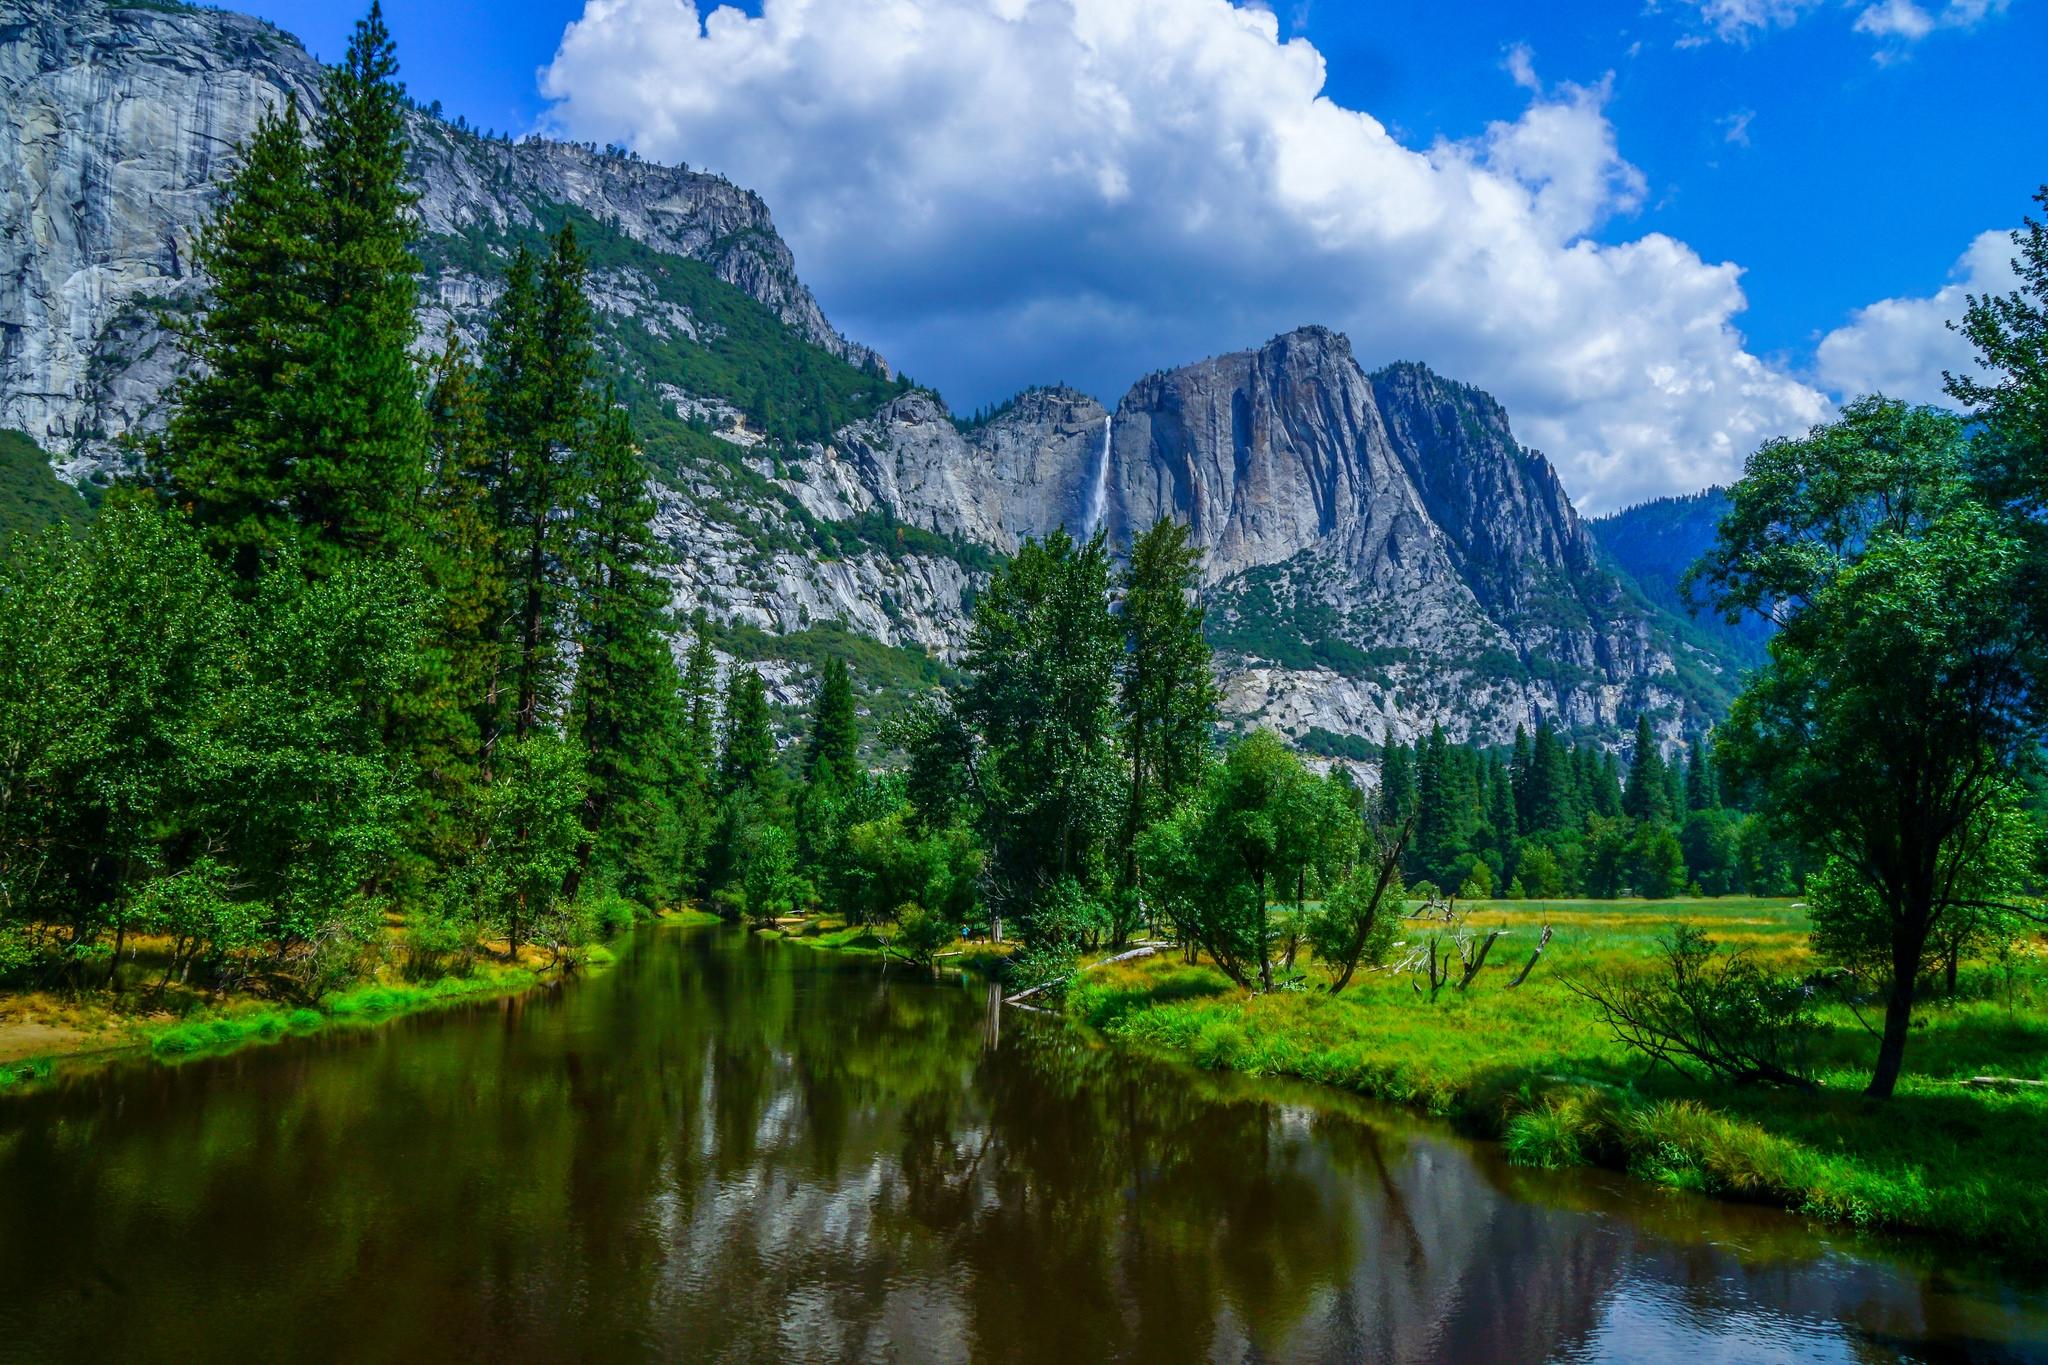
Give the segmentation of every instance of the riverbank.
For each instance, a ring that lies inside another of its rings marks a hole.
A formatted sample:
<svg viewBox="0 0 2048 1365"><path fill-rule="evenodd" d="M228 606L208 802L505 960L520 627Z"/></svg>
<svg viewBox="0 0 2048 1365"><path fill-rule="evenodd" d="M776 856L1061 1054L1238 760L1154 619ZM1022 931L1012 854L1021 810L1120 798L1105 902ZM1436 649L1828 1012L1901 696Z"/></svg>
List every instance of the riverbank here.
<svg viewBox="0 0 2048 1365"><path fill-rule="evenodd" d="M340 1028L370 1027L425 1010L522 993L557 983L572 971L600 970L613 961L612 948L599 944L582 949L575 959L552 962L533 950L518 962L479 960L467 971L418 980L386 975L326 995L308 1004L292 1005L249 994L231 994L216 1002L168 1009L165 996L148 992L0 995L0 1091L49 1076L61 1066L142 1053L168 1063ZM662 913L656 922L675 925L718 924L717 916L691 908Z"/></svg>
<svg viewBox="0 0 2048 1365"><path fill-rule="evenodd" d="M1335 999L1314 988L1247 995L1212 968L1167 955L1106 966L1071 979L1064 998L1067 1015L1118 1042L1179 1055L1205 1068L1302 1078L1445 1117L1469 1134L1502 1141L1512 1162L1535 1167L1605 1166L1669 1187L1779 1207L1825 1222L1935 1234L2034 1262L2048 1261L2048 1183L2040 1180L2040 1157L2048 1148L2048 1085L1969 1085L1978 1076L2048 1081L2048 1013L2038 957L2017 977L1968 974L1957 999L1928 1001L1908 1054L1908 1076L1888 1103L1859 1094L1876 1044L1845 1007L1825 1010L1816 1047L1818 1094L1727 1087L1646 1070L1563 983L1567 976L1649 958L1657 935L1676 917L1700 924L1715 937L1791 963L1804 954L1804 916L1792 903L1732 900L1686 903L1586 902L1539 909L1510 901L1478 907L1473 923L1510 930L1467 992L1446 988L1433 1003L1404 977L1371 973ZM1547 918L1555 937L1528 982L1509 990Z"/></svg>

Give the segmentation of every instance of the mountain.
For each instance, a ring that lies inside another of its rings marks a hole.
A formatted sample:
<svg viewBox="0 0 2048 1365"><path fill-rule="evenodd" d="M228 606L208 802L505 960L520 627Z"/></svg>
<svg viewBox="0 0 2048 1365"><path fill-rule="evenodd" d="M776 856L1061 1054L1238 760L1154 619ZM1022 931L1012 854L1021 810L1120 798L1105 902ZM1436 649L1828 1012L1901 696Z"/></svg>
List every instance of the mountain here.
<svg viewBox="0 0 2048 1365"><path fill-rule="evenodd" d="M1718 523L1730 506L1726 489L1714 486L1695 494L1655 499L1590 521L1591 531L1614 563L1637 583L1652 603L1685 622L1689 632L1742 668L1762 663L1772 628L1767 620L1751 613L1732 626L1707 607L1689 602L1680 585L1685 572L1712 548Z"/></svg>
<svg viewBox="0 0 2048 1365"><path fill-rule="evenodd" d="M879 712L946 676L975 594L994 565L1028 536L1104 529L1117 545L1161 515L1184 519L1207 554L1207 592L1232 718L1359 753L1385 730L1407 739L1438 722L1454 737L1500 743L1541 717L1575 732L1616 737L1647 709L1672 740L1717 715L1729 692L1729 658L1617 570L1572 508L1547 460L1517 444L1504 411L1485 394L1409 363L1367 373L1339 334L1307 327L1254 349L1147 376L1113 410L1069 388L1035 388L967 423L830 325L758 197L723 178L593 146L487 136L425 108L409 115L420 214L424 345L450 326L475 338L509 253L569 221L588 254L603 351L643 440L680 611L705 610L727 655L759 660L785 706L824 655L847 657ZM73 484L102 484L122 467L121 436L154 427L176 358L164 320L195 305L191 244L237 144L268 105L317 102L318 66L291 37L260 20L158 0L0 0L0 426L25 430Z"/></svg>

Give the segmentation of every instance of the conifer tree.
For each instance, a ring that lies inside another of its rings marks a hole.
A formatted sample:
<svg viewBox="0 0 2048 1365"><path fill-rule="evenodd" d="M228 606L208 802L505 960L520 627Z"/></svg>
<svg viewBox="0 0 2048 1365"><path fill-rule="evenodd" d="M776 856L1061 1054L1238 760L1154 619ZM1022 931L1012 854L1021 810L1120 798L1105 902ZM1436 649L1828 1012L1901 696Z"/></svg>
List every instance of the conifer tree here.
<svg viewBox="0 0 2048 1365"><path fill-rule="evenodd" d="M1459 791L1453 758L1441 726L1434 724L1418 761L1418 799L1414 837L1415 861L1423 876L1440 881L1448 879L1452 861L1462 849Z"/></svg>
<svg viewBox="0 0 2048 1365"><path fill-rule="evenodd" d="M332 568L337 557L361 552L386 557L411 544L413 504L423 479L426 426L413 350L418 337L414 205L418 197L407 182L403 87L396 81L395 49L375 0L356 26L342 61L324 73L310 172L320 216L309 281L317 312L303 384L296 389L299 446L291 494L297 517L311 532L309 552L315 572Z"/></svg>
<svg viewBox="0 0 2048 1365"><path fill-rule="evenodd" d="M245 586L296 532L287 506L302 433L287 400L305 383L316 324L317 300L313 283L317 211L303 126L295 98L281 110L260 117L239 169L228 179L194 249L193 266L207 284L194 320L176 324L187 368L171 390L168 428L152 450L152 463L172 500L187 511L213 553Z"/></svg>
<svg viewBox="0 0 2048 1365"><path fill-rule="evenodd" d="M586 836L578 850L578 871L588 867L593 847L604 847L613 863L653 843L681 778L675 750L683 725L679 680L665 631L670 592L656 570L662 556L653 531L654 508L628 418L608 395L587 439L587 457L582 479L589 491L576 507L574 574L578 659L570 711L573 731L580 744L587 785L582 815ZM644 890L643 874L628 889Z"/></svg>
<svg viewBox="0 0 2048 1365"><path fill-rule="evenodd" d="M813 706L812 727L804 758L805 779L809 784L830 786L843 791L850 789L860 775L858 719L850 671L844 661L836 657L826 660Z"/></svg>
<svg viewBox="0 0 2048 1365"><path fill-rule="evenodd" d="M748 795L768 803L779 789L776 755L765 684L759 672L751 666L739 666L730 671L721 718L718 763L718 790L723 800Z"/></svg>
<svg viewBox="0 0 2048 1365"><path fill-rule="evenodd" d="M1119 676L1124 754L1129 772L1121 874L1125 886L1136 884L1137 842L1140 832L1200 784L1220 698L1203 629L1204 610L1198 598L1200 553L1189 543L1187 526L1164 518L1136 539L1121 579L1123 620L1128 640Z"/></svg>
<svg viewBox="0 0 2048 1365"><path fill-rule="evenodd" d="M427 404L429 467L418 513L420 564L430 607L415 685L394 698L394 738L421 770L423 807L417 814L411 844L438 861L450 858L471 836L461 815L471 785L488 776L484 704L498 666L499 628L505 600L479 373L451 323L432 367Z"/></svg>
<svg viewBox="0 0 2048 1365"><path fill-rule="evenodd" d="M1707 755L1708 740L1703 736L1694 741L1688 752L1686 771L1686 807L1690 812L1717 809L1722 805L1715 773Z"/></svg>
<svg viewBox="0 0 2048 1365"><path fill-rule="evenodd" d="M510 599L508 715L498 723L523 739L553 710L565 668L561 637L576 555L574 519L564 514L584 497L587 477L583 447L592 430L593 324L583 291L586 269L572 229L565 225L539 267L523 247L515 254L487 337L488 413L498 460L499 511Z"/></svg>
<svg viewBox="0 0 2048 1365"><path fill-rule="evenodd" d="M1527 729L1518 723L1509 768L1518 827L1526 831L1534 827L1531 795L1533 788L1533 758Z"/></svg>
<svg viewBox="0 0 2048 1365"><path fill-rule="evenodd" d="M1378 794L1381 819L1387 826L1397 828L1404 824L1415 809L1416 799L1415 770L1412 750L1405 744L1392 738L1390 729L1383 727L1380 779Z"/></svg>
<svg viewBox="0 0 2048 1365"><path fill-rule="evenodd" d="M1624 814L1640 821L1668 820L1671 815L1665 767L1646 713L1638 717L1628 780L1623 795Z"/></svg>
<svg viewBox="0 0 2048 1365"><path fill-rule="evenodd" d="M1547 721L1540 720L1532 744L1530 799L1531 810L1530 831L1562 831L1576 828L1582 819L1573 789L1571 759Z"/></svg>

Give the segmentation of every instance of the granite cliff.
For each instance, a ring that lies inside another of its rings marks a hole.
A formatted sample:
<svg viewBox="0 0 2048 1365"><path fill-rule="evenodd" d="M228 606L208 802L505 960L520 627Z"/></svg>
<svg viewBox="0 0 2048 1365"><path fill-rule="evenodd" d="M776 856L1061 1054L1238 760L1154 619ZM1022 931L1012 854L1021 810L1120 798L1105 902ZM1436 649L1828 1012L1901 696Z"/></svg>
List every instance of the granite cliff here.
<svg viewBox="0 0 2048 1365"><path fill-rule="evenodd" d="M606 357L637 419L674 564L676 608L709 614L728 653L761 660L785 702L822 652L851 655L876 707L944 676L975 591L1000 556L1061 526L1119 544L1162 515L1186 520L1206 554L1206 587L1233 720L1271 724L1330 754L1442 724L1453 737L1500 742L1541 716L1572 730L1614 736L1648 708L1672 738L1716 713L1731 681L1722 655L1685 632L1602 554L1542 456L1517 444L1505 413L1485 394L1409 363L1367 372L1340 335L1314 327L1140 380L1112 410L1062 387L1026 390L981 421L964 422L829 324L759 198L718 175L649 163L619 149L491 136L445 120L429 105L410 116L421 233L423 337L478 327L510 250L570 221L586 246ZM261 111L291 98L315 108L319 67L294 39L260 20L158 0L0 0L0 427L27 431L73 484L105 482L122 464L121 436L151 428L177 361L163 319L195 304L190 247L217 186Z"/></svg>

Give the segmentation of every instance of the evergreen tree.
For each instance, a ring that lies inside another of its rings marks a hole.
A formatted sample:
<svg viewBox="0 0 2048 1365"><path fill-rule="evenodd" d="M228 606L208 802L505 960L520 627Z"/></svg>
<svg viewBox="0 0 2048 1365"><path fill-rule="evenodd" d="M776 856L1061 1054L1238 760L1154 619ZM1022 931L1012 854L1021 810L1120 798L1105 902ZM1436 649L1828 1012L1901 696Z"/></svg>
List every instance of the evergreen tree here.
<svg viewBox="0 0 2048 1365"><path fill-rule="evenodd" d="M1422 876L1455 889L1454 864L1463 847L1460 813L1461 800L1454 760L1440 725L1434 725L1422 749L1418 769L1418 800L1414 838L1414 861Z"/></svg>
<svg viewBox="0 0 2048 1365"><path fill-rule="evenodd" d="M304 385L318 314L313 279L317 210L303 128L295 99L280 112L265 112L194 245L193 269L208 283L192 321L177 325L186 368L171 390L168 428L152 450L152 461L172 500L189 514L215 556L246 585L297 531L288 504L303 431L290 401Z"/></svg>
<svg viewBox="0 0 2048 1365"><path fill-rule="evenodd" d="M1130 561L1122 577L1123 617L1127 640L1119 684L1123 716L1123 749L1129 773L1121 874L1126 887L1135 884L1138 834L1199 785L1220 698L1203 629L1204 611L1198 600L1199 552L1189 544L1186 526L1163 518L1134 541Z"/></svg>
<svg viewBox="0 0 2048 1365"><path fill-rule="evenodd" d="M1637 821L1669 821L1671 813L1665 765L1646 714L1638 716L1628 779L1623 795L1624 814Z"/></svg>
<svg viewBox="0 0 2048 1365"><path fill-rule="evenodd" d="M1109 610L1109 563L1102 535L1080 545L1059 530L1042 542L1027 541L977 600L964 662L968 677L956 718L978 744L982 758L967 768L974 780L973 807L990 855L992 911L1034 917L1064 882L1099 887L1107 870L1103 859L1121 825L1125 806L1116 737L1117 669L1124 653L1124 631Z"/></svg>
<svg viewBox="0 0 2048 1365"><path fill-rule="evenodd" d="M565 513L583 500L587 478L583 446L592 429L593 324L583 289L586 269L572 229L565 225L538 270L523 246L515 255L487 337L486 354L490 378L489 417L499 462L500 517L511 602L509 716L500 722L517 737L528 735L553 709L565 667L561 636L574 567L576 525Z"/></svg>
<svg viewBox="0 0 2048 1365"><path fill-rule="evenodd" d="M1527 729L1518 723L1509 767L1517 825L1526 831L1535 827L1531 795L1533 788L1533 757Z"/></svg>
<svg viewBox="0 0 2048 1365"><path fill-rule="evenodd" d="M1619 818L1623 812L1621 777L1617 756L1610 751L1600 755L1597 784L1588 812L1609 819Z"/></svg>
<svg viewBox="0 0 2048 1365"><path fill-rule="evenodd" d="M297 518L312 532L308 553L317 572L333 567L336 556L357 553L390 556L412 543L412 507L424 475L426 426L413 350L418 338L414 203L406 174L405 95L396 77L395 49L376 1L355 28L342 61L322 74L322 107L309 166L320 217L309 282L317 313L296 413L299 447L290 492Z"/></svg>
<svg viewBox="0 0 2048 1365"><path fill-rule="evenodd" d="M669 592L656 570L662 556L652 525L655 510L625 412L607 400L588 441L587 496L579 503L575 567L578 658L570 713L587 781L582 817L586 836L578 850L578 870L588 866L593 848L603 847L614 866L654 842L680 779L676 749L682 727L679 680L665 630ZM630 871L627 889L639 894L648 888L644 869Z"/></svg>
<svg viewBox="0 0 2048 1365"><path fill-rule="evenodd" d="M1707 754L1708 740L1703 736L1694 741L1689 748L1685 773L1685 809L1694 812L1718 809L1722 805L1715 773Z"/></svg>
<svg viewBox="0 0 2048 1365"><path fill-rule="evenodd" d="M1392 738L1390 730L1383 727L1379 793L1380 818L1389 828L1400 828L1414 812L1417 800L1414 755L1409 746Z"/></svg>
<svg viewBox="0 0 2048 1365"><path fill-rule="evenodd" d="M430 612L416 685L394 698L395 737L421 771L423 803L411 843L435 861L447 860L472 839L462 815L471 786L487 774L489 756L484 751L485 703L498 667L498 630L505 603L493 493L488 482L489 454L480 378L451 322L440 354L433 362L428 400L429 468L418 515L420 559Z"/></svg>
<svg viewBox="0 0 2048 1365"><path fill-rule="evenodd" d="M765 684L759 672L750 666L735 666L728 677L719 735L718 788L720 798L750 797L770 807L780 790L779 772Z"/></svg>
<svg viewBox="0 0 2048 1365"><path fill-rule="evenodd" d="M850 791L862 772L858 758L859 728L851 674L844 661L835 657L825 661L813 706L812 727L804 758L805 779L814 786L821 784Z"/></svg>
<svg viewBox="0 0 2048 1365"><path fill-rule="evenodd" d="M1546 721L1540 721L1532 743L1530 796L1531 814L1529 828L1531 832L1567 831L1576 828L1582 818L1573 791L1571 759Z"/></svg>
<svg viewBox="0 0 2048 1365"><path fill-rule="evenodd" d="M1496 757L1489 765L1488 807L1486 823L1490 837L1490 848L1494 855L1504 886L1513 876L1513 851L1520 832L1510 769Z"/></svg>

